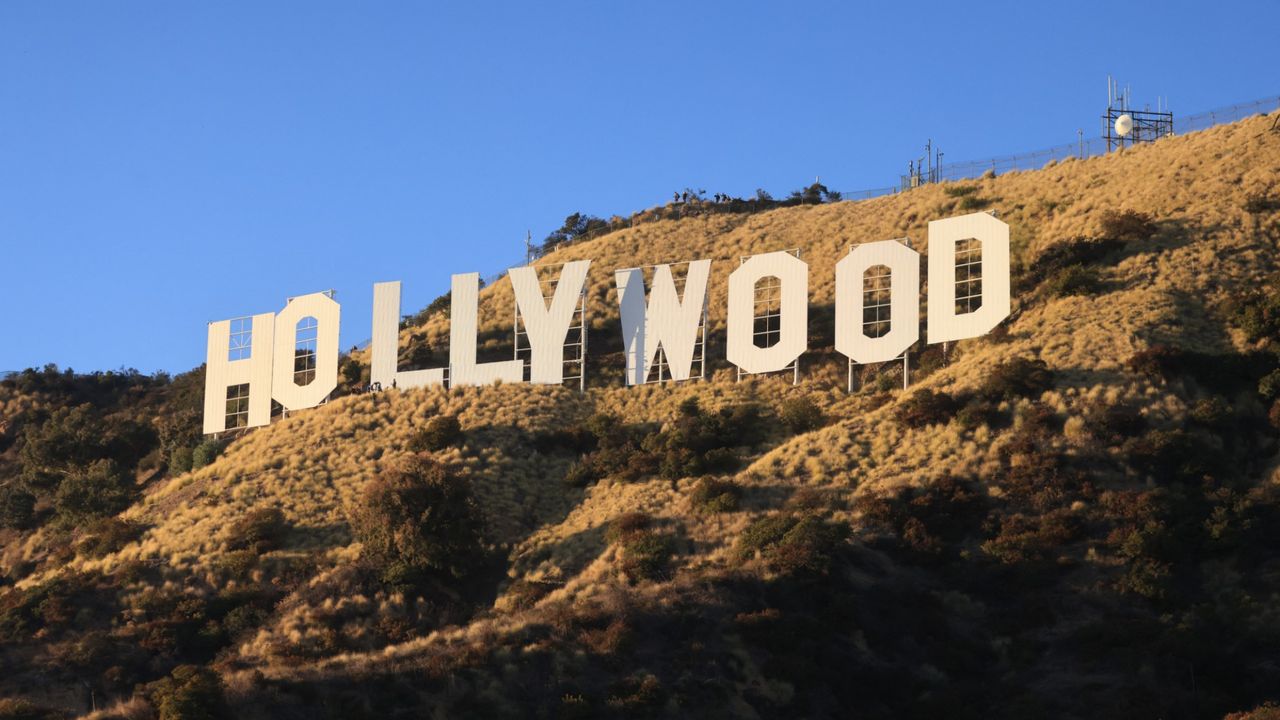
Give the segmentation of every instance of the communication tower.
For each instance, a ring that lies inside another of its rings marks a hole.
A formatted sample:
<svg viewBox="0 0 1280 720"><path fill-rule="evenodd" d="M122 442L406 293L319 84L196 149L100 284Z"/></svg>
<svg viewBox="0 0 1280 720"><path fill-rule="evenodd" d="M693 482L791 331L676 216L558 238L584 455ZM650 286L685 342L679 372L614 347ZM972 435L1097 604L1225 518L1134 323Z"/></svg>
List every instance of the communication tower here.
<svg viewBox="0 0 1280 720"><path fill-rule="evenodd" d="M909 162L909 169L908 174L901 176L901 187L903 191L929 183L935 183L941 181L941 160L943 153L934 147L930 138L926 143L924 156Z"/></svg>
<svg viewBox="0 0 1280 720"><path fill-rule="evenodd" d="M1122 148L1127 145L1153 141L1173 134L1173 114L1167 108L1167 104L1161 98L1157 98L1157 108L1154 112L1147 106L1142 110L1135 110L1130 105L1130 90L1127 86L1121 89L1118 83L1108 76L1108 103L1106 112L1102 117L1102 134L1107 142L1107 152Z"/></svg>

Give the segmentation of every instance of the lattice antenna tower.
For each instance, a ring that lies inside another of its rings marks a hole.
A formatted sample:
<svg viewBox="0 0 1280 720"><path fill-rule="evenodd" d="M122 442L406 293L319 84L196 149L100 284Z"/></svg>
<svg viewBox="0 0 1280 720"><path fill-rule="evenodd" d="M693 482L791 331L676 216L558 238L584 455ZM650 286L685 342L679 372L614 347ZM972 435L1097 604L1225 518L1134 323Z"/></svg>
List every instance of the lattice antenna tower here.
<svg viewBox="0 0 1280 720"><path fill-rule="evenodd" d="M1108 75L1108 102L1106 111L1102 118L1102 135L1107 141L1108 152L1134 144L1153 141L1173 134L1173 115L1163 98L1157 98L1157 109L1153 111L1147 104L1141 111L1131 107L1131 88L1127 86L1121 88L1120 83Z"/></svg>

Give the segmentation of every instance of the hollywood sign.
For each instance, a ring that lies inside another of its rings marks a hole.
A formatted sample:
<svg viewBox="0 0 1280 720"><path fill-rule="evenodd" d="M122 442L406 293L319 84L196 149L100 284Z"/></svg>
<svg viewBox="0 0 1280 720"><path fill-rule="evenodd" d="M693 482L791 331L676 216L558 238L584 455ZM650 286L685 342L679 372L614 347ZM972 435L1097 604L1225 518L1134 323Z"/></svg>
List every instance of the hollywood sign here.
<svg viewBox="0 0 1280 720"><path fill-rule="evenodd" d="M370 381L377 387L472 386L505 383L561 384L565 379L567 337L575 329L579 382L585 374L585 290L590 260L562 264L549 298L534 266L513 268L508 274L515 297L516 359L477 363L478 273L452 275L448 367L398 370L400 282L375 283ZM325 403L338 383L340 306L328 293L290 298L281 312L209 323L203 428L207 434L270 424L272 400L289 412ZM977 337L992 329L1010 313L1009 228L987 212L929 222L927 342L931 344ZM835 265L835 347L852 365L898 360L919 338L920 254L894 239L857 245ZM710 259L687 262L680 293L670 264L653 266L647 294L643 267L615 270L628 385L645 384L659 362L673 381L690 379L697 351L705 352L705 329ZM779 251L747 257L728 277L726 357L742 375L774 372L794 367L808 346L808 266L799 256ZM773 293L775 328L764 346L757 342L757 291L763 280ZM874 323L884 333L868 333L867 313L887 321ZM520 335L527 337L527 360L520 356ZM868 291L868 278L880 281Z"/></svg>

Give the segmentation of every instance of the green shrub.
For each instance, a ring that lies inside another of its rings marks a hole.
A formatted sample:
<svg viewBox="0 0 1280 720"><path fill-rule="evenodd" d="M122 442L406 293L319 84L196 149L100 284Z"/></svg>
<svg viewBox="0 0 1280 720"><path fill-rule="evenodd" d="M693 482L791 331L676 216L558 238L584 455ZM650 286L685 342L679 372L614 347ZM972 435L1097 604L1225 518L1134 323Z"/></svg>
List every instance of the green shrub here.
<svg viewBox="0 0 1280 720"><path fill-rule="evenodd" d="M168 465L170 474L181 474L191 471L193 467L193 450L189 447L181 446L174 448L170 455Z"/></svg>
<svg viewBox="0 0 1280 720"><path fill-rule="evenodd" d="M443 466L426 455L417 455L398 467L385 472L367 485L358 504L350 510L350 519L355 536L363 545L365 555L384 568L396 562L431 573L458 578L467 575L484 556L481 538L482 519L468 484L464 479L449 474Z"/></svg>
<svg viewBox="0 0 1280 720"><path fill-rule="evenodd" d="M955 414L960 406L950 394L940 391L934 391L926 388L917 391L903 400L896 409L895 416L900 423L908 427L919 428L934 424L947 423Z"/></svg>
<svg viewBox="0 0 1280 720"><path fill-rule="evenodd" d="M658 580L665 577L667 567L674 552L674 540L669 536L655 531L652 517L642 512L630 512L615 518L606 532L606 542L619 547L623 571L632 582L643 580Z"/></svg>
<svg viewBox="0 0 1280 720"><path fill-rule="evenodd" d="M1155 344L1143 350L1138 351L1126 361L1126 365L1131 371L1154 380L1166 380L1171 379L1181 371L1181 353L1175 348L1161 344Z"/></svg>
<svg viewBox="0 0 1280 720"><path fill-rule="evenodd" d="M1091 295L1100 291L1102 286L1097 270L1077 264L1061 269L1048 278L1041 286L1044 292L1051 297L1064 297L1082 295Z"/></svg>
<svg viewBox="0 0 1280 720"><path fill-rule="evenodd" d="M987 508L982 495L975 491L971 483L949 476L943 476L926 485L901 489L892 495L864 495L857 498L856 505L866 523L899 538L908 549L928 555L936 555L949 548L958 545L967 537L975 533L986 513Z"/></svg>
<svg viewBox="0 0 1280 720"><path fill-rule="evenodd" d="M788 398L783 402L779 412L779 419L794 433L798 434L814 430L820 427L826 422L821 410L809 397Z"/></svg>
<svg viewBox="0 0 1280 720"><path fill-rule="evenodd" d="M461 424L455 416L441 415L432 418L427 424L412 437L409 443L409 449L414 452L439 451L456 444L462 437Z"/></svg>
<svg viewBox="0 0 1280 720"><path fill-rule="evenodd" d="M58 408L45 422L28 424L24 428L20 459L26 472L61 472L73 467L84 466L108 456L108 429L91 405L83 404L72 408Z"/></svg>
<svg viewBox="0 0 1280 720"><path fill-rule="evenodd" d="M960 427L971 430L983 425L994 426L999 425L1003 417L999 410L992 402L979 399L973 399L958 410L955 414L955 420Z"/></svg>
<svg viewBox="0 0 1280 720"><path fill-rule="evenodd" d="M59 484L55 498L55 506L60 516L71 521L80 521L91 518L116 514L128 506L132 496L133 482L113 459L95 461L86 468L70 472Z"/></svg>
<svg viewBox="0 0 1280 720"><path fill-rule="evenodd" d="M1166 483L1197 478L1204 474L1211 474L1222 467L1222 459L1218 450L1205 443L1195 434L1191 434L1179 429L1170 430L1154 429L1138 437L1132 438L1123 445L1124 456L1135 470L1154 477L1159 482Z"/></svg>
<svg viewBox="0 0 1280 720"><path fill-rule="evenodd" d="M1244 331L1250 342L1257 342L1265 339L1273 343L1280 334L1280 275L1271 275L1259 287L1249 292L1239 300L1232 310L1232 321Z"/></svg>
<svg viewBox="0 0 1280 720"><path fill-rule="evenodd" d="M682 400L678 407L678 411L681 416L688 417L697 417L703 415L698 398L694 395Z"/></svg>
<svg viewBox="0 0 1280 720"><path fill-rule="evenodd" d="M837 548L849 534L849 526L830 522L811 514L776 513L756 520L740 536L736 550L737 558L744 560L760 555L768 566L782 573L825 573Z"/></svg>
<svg viewBox="0 0 1280 720"><path fill-rule="evenodd" d="M1126 242L1143 241L1150 239L1157 230L1155 223L1149 215L1131 210L1125 210L1117 212L1109 210L1103 213L1101 221L1101 233L1104 238Z"/></svg>
<svg viewBox="0 0 1280 720"><path fill-rule="evenodd" d="M980 394L984 397L994 400L1021 397L1036 397L1052 387L1054 375L1043 360L1022 358L1015 358L999 364L990 372Z"/></svg>
<svg viewBox="0 0 1280 720"><path fill-rule="evenodd" d="M221 453L224 448L223 443L217 440L212 439L208 439L196 446L191 452L191 469L196 470L202 468L212 463Z"/></svg>
<svg viewBox="0 0 1280 720"><path fill-rule="evenodd" d="M961 197L974 194L980 189L977 185L948 184L944 186L944 190L945 194L951 197Z"/></svg>
<svg viewBox="0 0 1280 720"><path fill-rule="evenodd" d="M1036 257L1031 266L1039 277L1049 277L1060 271L1075 266L1088 268L1101 262L1113 253L1123 248L1126 243L1117 239L1077 237L1055 243L1047 248Z"/></svg>
<svg viewBox="0 0 1280 720"><path fill-rule="evenodd" d="M621 541L622 570L632 582L647 580L655 581L665 579L670 562L674 552L674 542L670 536L648 531L641 531L630 535Z"/></svg>
<svg viewBox="0 0 1280 720"><path fill-rule="evenodd" d="M1017 514L1000 517L998 534L981 545L984 551L1001 562L1008 564L1039 563L1049 562L1057 558L1064 550L1064 546L1078 536L1081 530L1079 520L1068 510L1057 510L1038 516Z"/></svg>
<svg viewBox="0 0 1280 720"><path fill-rule="evenodd" d="M737 553L740 558L748 558L779 542L796 523L795 516L787 514L772 514L760 518L754 521L744 530L737 543Z"/></svg>
<svg viewBox="0 0 1280 720"><path fill-rule="evenodd" d="M0 699L0 720L60 720L68 716L59 711L39 706L25 699L19 698Z"/></svg>
<svg viewBox="0 0 1280 720"><path fill-rule="evenodd" d="M145 529L143 525L114 517L108 517L91 522L85 528L77 545L77 552L89 558L99 558L118 551L141 536Z"/></svg>
<svg viewBox="0 0 1280 720"><path fill-rule="evenodd" d="M1262 398L1267 401L1273 401L1280 397L1280 369L1276 369L1263 377L1258 386L1258 391Z"/></svg>
<svg viewBox="0 0 1280 720"><path fill-rule="evenodd" d="M969 194L962 197L957 205L959 209L965 211L974 212L983 209L990 205L992 201L988 198L984 198L973 194Z"/></svg>
<svg viewBox="0 0 1280 720"><path fill-rule="evenodd" d="M786 532L778 543L767 554L768 561L775 570L786 573L826 573L838 547L849 535L848 525L829 522L812 515L804 515Z"/></svg>
<svg viewBox="0 0 1280 720"><path fill-rule="evenodd" d="M216 566L234 578L239 579L247 578L252 570L257 567L261 554L251 549L244 549L229 552L222 555L216 560Z"/></svg>
<svg viewBox="0 0 1280 720"><path fill-rule="evenodd" d="M566 472L563 481L568 487L577 488L583 488L596 482L600 479L596 466L588 460L584 459L574 462Z"/></svg>
<svg viewBox="0 0 1280 720"><path fill-rule="evenodd" d="M719 480L711 478L703 478L694 487L690 497L692 506L698 511L707 513L730 512L737 510L739 505L742 492L741 487L729 480Z"/></svg>
<svg viewBox="0 0 1280 720"><path fill-rule="evenodd" d="M147 685L146 693L157 714L158 720L217 720L230 717L225 698L223 684L219 675L213 670L201 666L183 665L174 669L170 676Z"/></svg>
<svg viewBox="0 0 1280 720"><path fill-rule="evenodd" d="M650 530L653 524L651 516L643 512L629 512L615 518L606 532L606 541L611 544L617 543L632 535Z"/></svg>
<svg viewBox="0 0 1280 720"><path fill-rule="evenodd" d="M29 528L34 518L34 512L36 497L24 488L11 484L0 487L0 527L22 530Z"/></svg>
<svg viewBox="0 0 1280 720"><path fill-rule="evenodd" d="M289 526L282 511L275 507L251 510L228 527L226 543L230 550L250 550L259 555L279 548L289 530Z"/></svg>
<svg viewBox="0 0 1280 720"><path fill-rule="evenodd" d="M1083 417L1087 431L1097 439L1110 443L1116 443L1138 435L1145 429L1146 419L1135 409L1126 405L1112 405L1095 401L1086 406Z"/></svg>

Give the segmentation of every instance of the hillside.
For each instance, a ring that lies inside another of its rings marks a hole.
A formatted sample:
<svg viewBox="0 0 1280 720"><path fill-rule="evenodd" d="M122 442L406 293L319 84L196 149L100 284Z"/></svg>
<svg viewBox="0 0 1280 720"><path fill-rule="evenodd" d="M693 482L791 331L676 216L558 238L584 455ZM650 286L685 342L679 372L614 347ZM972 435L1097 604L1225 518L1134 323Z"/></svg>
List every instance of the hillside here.
<svg viewBox="0 0 1280 720"><path fill-rule="evenodd" d="M149 717L184 681L179 664L213 670L234 717L264 717L1220 717L1280 700L1280 521L1278 443L1280 396L1280 139L1271 117L1259 117L1109 155L868 200L653 220L553 251L541 263L591 259L589 388L508 386L350 394L201 452L216 459L186 473L171 459L198 442L188 427L201 374L105 393L0 381L0 482L31 488L31 517L3 531L0 693L75 716L106 707L94 717ZM832 344L834 266L852 243L908 236L927 254L927 221L983 209L1009 223L1015 259L1013 315L990 337L916 350L911 389L903 393L897 366L860 368L852 394ZM462 576L392 577L352 529L371 482L394 473L424 448L441 472L470 484L486 550ZM623 388L614 268L713 257L708 381ZM810 342L798 387L777 376L736 381L723 351L727 275L740 256L799 247L810 269ZM61 407L85 404L109 427L142 426L100 456L135 447L119 508L70 515L72 483L109 472L38 464L36 448ZM505 278L481 292L481 355L509 358L512 292ZM430 357L448 347L448 317L439 313L401 334L404 353ZM456 417L462 434L435 442L422 432L434 417Z"/></svg>

